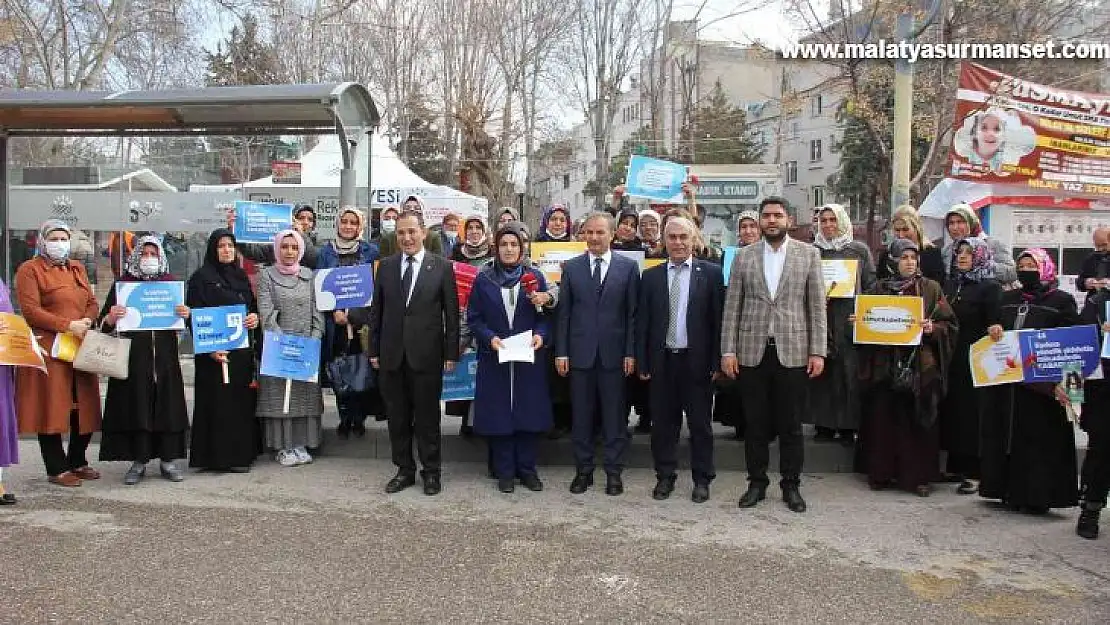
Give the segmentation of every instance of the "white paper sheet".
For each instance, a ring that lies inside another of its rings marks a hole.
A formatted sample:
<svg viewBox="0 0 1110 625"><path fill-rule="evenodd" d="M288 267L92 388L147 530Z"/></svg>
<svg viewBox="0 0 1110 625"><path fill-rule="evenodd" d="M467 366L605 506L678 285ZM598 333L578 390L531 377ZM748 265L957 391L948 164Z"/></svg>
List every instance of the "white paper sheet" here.
<svg viewBox="0 0 1110 625"><path fill-rule="evenodd" d="M531 331L524 332L501 340L502 348L498 351L499 363L512 362L517 362L534 363L535 356L535 352L532 348L532 339L533 335Z"/></svg>

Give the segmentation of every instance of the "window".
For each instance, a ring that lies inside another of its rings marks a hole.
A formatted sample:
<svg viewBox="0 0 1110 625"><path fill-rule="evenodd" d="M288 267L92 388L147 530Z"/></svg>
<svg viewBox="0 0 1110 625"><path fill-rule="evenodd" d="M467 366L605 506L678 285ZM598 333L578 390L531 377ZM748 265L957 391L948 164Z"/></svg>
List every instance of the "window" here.
<svg viewBox="0 0 1110 625"><path fill-rule="evenodd" d="M838 153L840 150L840 141L839 143L834 135L830 135L829 138L830 150L829 148L830 153Z"/></svg>
<svg viewBox="0 0 1110 625"><path fill-rule="evenodd" d="M563 189L566 189L570 187L570 175L568 174L564 174L563 177Z"/></svg>
<svg viewBox="0 0 1110 625"><path fill-rule="evenodd" d="M825 204L825 200L824 196L825 190L823 186L816 186L812 188L813 206L822 206Z"/></svg>
<svg viewBox="0 0 1110 625"><path fill-rule="evenodd" d="M812 97L810 101L811 101L811 117L818 117L822 115L823 109L823 96L819 94Z"/></svg>
<svg viewBox="0 0 1110 625"><path fill-rule="evenodd" d="M785 164L786 166L786 173L785 171L786 184L797 184L797 161L789 161Z"/></svg>
<svg viewBox="0 0 1110 625"><path fill-rule="evenodd" d="M810 161L815 163L821 161L822 157L822 140L820 139L810 140Z"/></svg>
<svg viewBox="0 0 1110 625"><path fill-rule="evenodd" d="M799 126L798 122L792 122L790 130L790 135L789 135L791 139L796 139L799 134Z"/></svg>

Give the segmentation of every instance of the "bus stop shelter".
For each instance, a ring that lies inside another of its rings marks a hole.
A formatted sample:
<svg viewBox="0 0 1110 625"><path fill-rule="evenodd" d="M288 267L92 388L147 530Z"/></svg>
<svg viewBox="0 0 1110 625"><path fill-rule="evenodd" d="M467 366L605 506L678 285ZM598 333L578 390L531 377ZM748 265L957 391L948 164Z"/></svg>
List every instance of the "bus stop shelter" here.
<svg viewBox="0 0 1110 625"><path fill-rule="evenodd" d="M380 121L380 115L367 89L361 84L348 82L331 84L240 86L150 91L0 91L0 223L4 245L5 279L11 278L8 160L9 140L14 137L97 137L222 135L228 136L337 134L340 139L342 162L340 197L342 204L355 204L355 151L360 145L369 150L370 134Z"/></svg>

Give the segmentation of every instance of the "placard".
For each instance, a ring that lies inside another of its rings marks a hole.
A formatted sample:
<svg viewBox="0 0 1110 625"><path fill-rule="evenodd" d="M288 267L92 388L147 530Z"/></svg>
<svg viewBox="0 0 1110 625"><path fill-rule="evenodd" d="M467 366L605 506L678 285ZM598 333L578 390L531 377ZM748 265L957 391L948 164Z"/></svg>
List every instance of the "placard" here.
<svg viewBox="0 0 1110 625"><path fill-rule="evenodd" d="M538 269L543 272L548 282L557 283L561 282L562 264L568 260L586 252L586 242L535 242L530 244L531 260Z"/></svg>
<svg viewBox="0 0 1110 625"><path fill-rule="evenodd" d="M641 275L646 268L645 264L646 254L644 251L634 251L612 250L614 254L620 255L630 259L637 263Z"/></svg>
<svg viewBox="0 0 1110 625"><path fill-rule="evenodd" d="M740 248L736 246L729 246L722 249L722 261L723 279L726 286L728 285L733 264L737 254Z"/></svg>
<svg viewBox="0 0 1110 625"><path fill-rule="evenodd" d="M455 279L460 310L461 309L465 310L468 305L469 297L472 291L474 282L479 272L479 268L463 262L453 261Z"/></svg>
<svg viewBox="0 0 1110 625"><path fill-rule="evenodd" d="M653 202L668 204L684 204L686 200L682 192L682 185L686 182L688 175L687 166L678 163L636 155L632 155L628 164L625 184L626 192L629 196L646 198Z"/></svg>
<svg viewBox="0 0 1110 625"><path fill-rule="evenodd" d="M231 351L249 347L249 334L244 325L247 314L246 305L234 305L232 306L197 308L191 310L191 328L195 354L205 354L220 351Z"/></svg>
<svg viewBox="0 0 1110 625"><path fill-rule="evenodd" d="M822 259L822 272L825 285L827 298L850 298L855 296L857 279L858 259Z"/></svg>
<svg viewBox="0 0 1110 625"><path fill-rule="evenodd" d="M317 311L325 312L370 306L373 296L374 285L373 278L373 267L369 264L363 264L317 270L314 277L315 295Z"/></svg>
<svg viewBox="0 0 1110 625"><path fill-rule="evenodd" d="M265 331L264 335L260 374L265 376L317 383L319 372L321 343L320 339L274 331Z"/></svg>
<svg viewBox="0 0 1110 625"><path fill-rule="evenodd" d="M441 396L441 401L456 401L473 400L475 395L477 367L477 353L473 351L468 351L463 353L452 372L444 372Z"/></svg>
<svg viewBox="0 0 1110 625"><path fill-rule="evenodd" d="M645 271L647 270L665 263L668 260L665 258L645 258L643 266Z"/></svg>
<svg viewBox="0 0 1110 625"><path fill-rule="evenodd" d="M0 313L0 365L37 368L42 371L46 371L44 353L35 337L31 328L23 317L10 313Z"/></svg>
<svg viewBox="0 0 1110 625"><path fill-rule="evenodd" d="M233 234L238 243L272 243L275 236L283 230L290 228L293 221L292 213L293 205L289 204L246 201L235 201L235 218Z"/></svg>
<svg viewBox="0 0 1110 625"><path fill-rule="evenodd" d="M1062 367L1070 363L1079 363L1084 377L1090 377L1099 366L1099 339L1097 325L1084 325L1064 328L1023 330L1019 332L1019 339L1022 350L1025 382L1062 382Z"/></svg>
<svg viewBox="0 0 1110 625"><path fill-rule="evenodd" d="M855 298L855 313L854 340L856 344L864 344L898 346L914 346L920 344L922 333L921 323L924 318L922 297L911 296L861 295Z"/></svg>
<svg viewBox="0 0 1110 625"><path fill-rule="evenodd" d="M995 341L989 336L983 337L970 346L969 355L969 364L974 387L983 387L1001 384L1022 382L1024 378L1020 345L1015 331L1007 331L999 341Z"/></svg>
<svg viewBox="0 0 1110 625"><path fill-rule="evenodd" d="M186 321L176 314L175 308L185 304L185 292L184 281L121 282L115 284L116 304L127 308L127 314L116 323L116 330L120 332L170 330L184 330Z"/></svg>

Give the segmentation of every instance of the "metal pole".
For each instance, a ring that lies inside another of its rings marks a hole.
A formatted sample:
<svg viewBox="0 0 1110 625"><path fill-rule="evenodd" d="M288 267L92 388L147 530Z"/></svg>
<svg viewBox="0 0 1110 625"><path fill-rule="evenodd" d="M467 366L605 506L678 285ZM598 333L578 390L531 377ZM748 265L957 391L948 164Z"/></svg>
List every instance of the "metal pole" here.
<svg viewBox="0 0 1110 625"><path fill-rule="evenodd" d="M913 67L904 56L895 63L894 106L894 131L892 168L891 211L898 206L909 203L909 195L911 148L911 129L913 109L912 93L913 89ZM914 16L912 10L908 9L898 15L896 27L896 38L898 42L909 42L913 35L914 27Z"/></svg>

